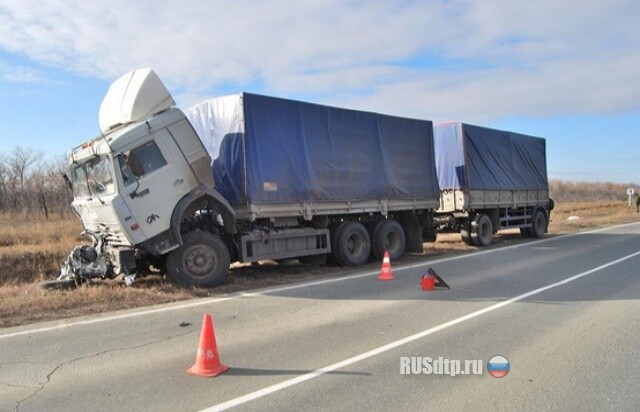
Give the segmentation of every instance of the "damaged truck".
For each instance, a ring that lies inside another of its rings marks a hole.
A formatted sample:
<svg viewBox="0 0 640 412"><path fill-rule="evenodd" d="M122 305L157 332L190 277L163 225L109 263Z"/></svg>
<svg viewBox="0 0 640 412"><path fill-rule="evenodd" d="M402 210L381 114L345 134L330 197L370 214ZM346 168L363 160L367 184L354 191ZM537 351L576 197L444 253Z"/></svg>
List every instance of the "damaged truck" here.
<svg viewBox="0 0 640 412"><path fill-rule="evenodd" d="M99 109L100 135L70 151L68 179L74 193L73 208L94 243L74 248L63 267L59 282L80 282L95 278L112 278L121 274L129 283L153 267L160 269L177 284L188 287L211 287L225 283L231 261L250 262L296 258L305 263L322 264L329 261L339 265L360 266L372 256L379 260L386 250L394 260L406 252L422 252L424 240L435 240L433 213L439 207L440 195L434 157L433 127L430 121L416 120L245 93L205 101L185 112L178 109L165 86L151 69L136 69L112 83Z"/></svg>

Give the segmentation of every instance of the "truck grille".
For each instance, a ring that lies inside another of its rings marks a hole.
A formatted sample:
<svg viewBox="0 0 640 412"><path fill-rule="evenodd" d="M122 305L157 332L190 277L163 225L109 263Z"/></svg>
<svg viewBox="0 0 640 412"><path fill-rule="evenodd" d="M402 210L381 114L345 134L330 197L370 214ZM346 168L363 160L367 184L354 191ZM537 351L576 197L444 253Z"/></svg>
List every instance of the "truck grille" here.
<svg viewBox="0 0 640 412"><path fill-rule="evenodd" d="M106 240L108 244L112 245L131 246L130 242L129 242L124 234L125 233L117 232L107 232L105 236L105 240Z"/></svg>

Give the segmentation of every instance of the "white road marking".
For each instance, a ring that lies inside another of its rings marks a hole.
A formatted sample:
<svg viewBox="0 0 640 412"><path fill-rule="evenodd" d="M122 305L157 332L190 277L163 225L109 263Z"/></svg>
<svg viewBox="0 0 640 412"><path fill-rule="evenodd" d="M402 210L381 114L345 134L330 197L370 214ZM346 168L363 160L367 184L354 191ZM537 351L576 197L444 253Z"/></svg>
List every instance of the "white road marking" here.
<svg viewBox="0 0 640 412"><path fill-rule="evenodd" d="M65 321L54 325L21 330L0 335L0 340L15 337L59 330L77 326L88 325L111 321L133 318L147 315L197 307L212 304L243 298L259 297L263 295L339 282L377 275L379 274L379 270L375 270L357 274L300 283L257 290L252 292L240 292L217 298L195 300L182 304L174 304L148 309L128 311L121 314L94 317L85 320ZM638 222L607 227L589 231L551 237L535 241L521 243L509 246L492 248L485 250L408 265L392 268L396 272L462 259L528 246L533 246L560 239L605 231L638 224Z"/></svg>
<svg viewBox="0 0 640 412"><path fill-rule="evenodd" d="M571 282L640 255L640 251L634 253L562 280L519 295L509 299L476 311L415 334L333 364L265 388L261 389L202 410L201 412L214 412L223 411L269 395L304 382L375 356L438 332L464 322L478 317L519 301Z"/></svg>

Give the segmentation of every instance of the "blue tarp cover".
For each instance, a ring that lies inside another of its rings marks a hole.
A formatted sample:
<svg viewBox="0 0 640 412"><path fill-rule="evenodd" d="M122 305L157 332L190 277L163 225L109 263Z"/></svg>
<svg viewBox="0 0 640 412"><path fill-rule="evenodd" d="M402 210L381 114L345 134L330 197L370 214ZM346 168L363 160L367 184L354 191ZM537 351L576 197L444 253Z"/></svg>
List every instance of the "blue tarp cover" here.
<svg viewBox="0 0 640 412"><path fill-rule="evenodd" d="M461 123L437 124L434 128L436 162L440 189L509 190L548 190L545 139L506 131L502 131Z"/></svg>
<svg viewBox="0 0 640 412"><path fill-rule="evenodd" d="M246 93L229 96L208 100L189 109L186 113L210 154L216 189L233 205L249 203L267 203L378 200L439 200L439 192L434 157L432 122L338 108Z"/></svg>

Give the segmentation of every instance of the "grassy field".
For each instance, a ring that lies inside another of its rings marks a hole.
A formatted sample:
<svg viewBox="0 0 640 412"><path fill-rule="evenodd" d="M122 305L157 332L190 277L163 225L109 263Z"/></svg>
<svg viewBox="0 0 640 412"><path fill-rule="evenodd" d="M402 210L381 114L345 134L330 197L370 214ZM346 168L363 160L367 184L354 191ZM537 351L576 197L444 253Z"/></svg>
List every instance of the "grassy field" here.
<svg viewBox="0 0 640 412"><path fill-rule="evenodd" d="M312 278L338 276L364 268L348 269L332 267L317 267L298 265L279 265L272 262L262 262L259 266L235 265L231 270L228 284L212 290L178 288L160 274L139 279L131 288L118 281L102 281L70 291L43 291L37 288L37 283L43 280L52 280L58 276L61 264L73 246L81 242L79 234L82 229L79 221L74 218L63 220L40 220L18 216L0 216L0 328L39 321L65 318L99 312L144 306L276 285ZM633 210L628 209L626 203L620 201L558 203L553 213L550 228L550 234L568 233L608 225L639 221L640 215ZM470 251L477 249L462 243L458 234L444 234L434 243L425 243L424 253L407 255L395 264L404 264L427 259L442 254ZM523 241L517 230L498 234L493 241L498 244L516 243ZM365 265L364 269L377 270L380 265L379 261Z"/></svg>

